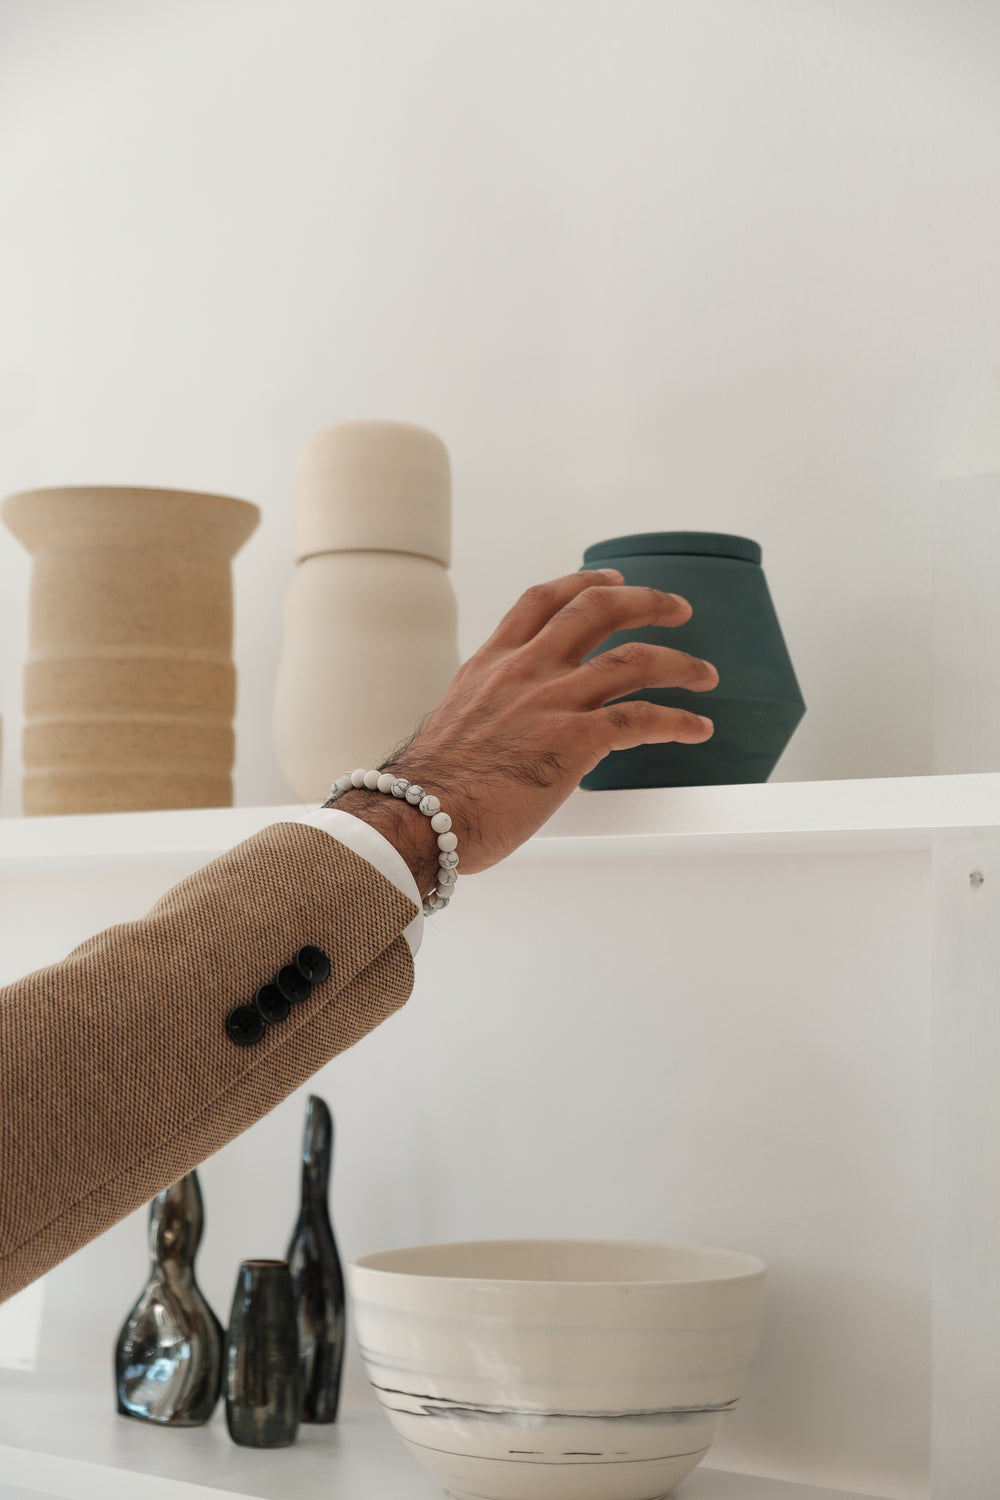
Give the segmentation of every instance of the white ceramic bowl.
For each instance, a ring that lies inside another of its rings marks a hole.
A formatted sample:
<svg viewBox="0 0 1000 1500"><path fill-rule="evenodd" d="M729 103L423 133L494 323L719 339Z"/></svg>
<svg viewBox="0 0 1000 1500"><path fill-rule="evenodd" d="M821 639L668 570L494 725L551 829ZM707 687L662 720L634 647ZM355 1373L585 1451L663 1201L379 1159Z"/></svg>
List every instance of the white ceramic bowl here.
<svg viewBox="0 0 1000 1500"><path fill-rule="evenodd" d="M764 1262L745 1254L698 1246L598 1241L499 1241L433 1245L365 1255L348 1268L355 1326L368 1375L388 1416L417 1459L459 1500L659 1500L700 1462L741 1393L758 1343L763 1309Z"/></svg>

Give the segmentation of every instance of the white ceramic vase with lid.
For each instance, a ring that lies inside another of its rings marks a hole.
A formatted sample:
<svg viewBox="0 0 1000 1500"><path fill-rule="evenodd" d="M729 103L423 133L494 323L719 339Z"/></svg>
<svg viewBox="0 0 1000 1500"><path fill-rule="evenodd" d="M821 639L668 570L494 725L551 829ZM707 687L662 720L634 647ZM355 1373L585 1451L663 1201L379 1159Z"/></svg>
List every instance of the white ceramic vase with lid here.
<svg viewBox="0 0 1000 1500"><path fill-rule="evenodd" d="M283 652L279 666L274 707L274 736L281 770L298 796L310 804L326 801L332 780L359 765L374 766L385 759L435 705L458 668L457 607L449 576L451 513L450 467L446 445L426 428L396 422L370 420L339 423L313 434L303 449L298 476L295 525L295 573L286 602Z"/></svg>

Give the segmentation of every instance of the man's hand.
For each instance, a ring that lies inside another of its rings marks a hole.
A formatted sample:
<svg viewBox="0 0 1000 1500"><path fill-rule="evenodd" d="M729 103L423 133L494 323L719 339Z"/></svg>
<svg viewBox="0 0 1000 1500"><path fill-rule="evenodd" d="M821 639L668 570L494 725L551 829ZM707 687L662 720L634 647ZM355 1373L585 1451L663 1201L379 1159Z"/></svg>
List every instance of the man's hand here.
<svg viewBox="0 0 1000 1500"><path fill-rule="evenodd" d="M410 741L382 767L435 794L452 819L463 875L490 868L531 836L609 752L649 743L706 741L714 731L712 721L694 713L640 701L612 702L642 688L684 687L702 693L719 684L713 665L672 648L630 642L584 662L583 658L616 631L685 624L693 613L686 599L650 588L627 586L615 570L576 573L529 589L507 614L489 639L459 670L443 697ZM433 887L437 872L436 839L427 820L412 807L378 793L351 791L336 804L370 822L389 837L413 869L423 895Z"/></svg>

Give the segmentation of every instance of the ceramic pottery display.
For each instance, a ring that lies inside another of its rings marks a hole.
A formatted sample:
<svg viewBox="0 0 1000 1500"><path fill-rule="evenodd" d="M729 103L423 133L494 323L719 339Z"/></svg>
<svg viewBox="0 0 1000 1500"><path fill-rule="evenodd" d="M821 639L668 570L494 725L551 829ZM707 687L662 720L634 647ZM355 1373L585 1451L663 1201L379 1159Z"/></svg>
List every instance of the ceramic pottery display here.
<svg viewBox="0 0 1000 1500"><path fill-rule="evenodd" d="M239 1445L254 1447L282 1447L294 1443L298 1432L301 1406L297 1320L291 1276L285 1261L253 1260L242 1262L236 1285L225 1349L226 1421L231 1438Z"/></svg>
<svg viewBox="0 0 1000 1500"><path fill-rule="evenodd" d="M672 628L651 627L614 633L591 656L631 640L665 645L711 661L719 672L719 686L705 693L680 688L640 690L626 697L684 709L712 718L715 732L709 741L695 744L670 743L645 745L610 753L580 783L587 789L713 785L767 781L806 710L761 566L761 547L751 539L719 533L678 531L625 536L587 547L583 565L589 569L613 566L621 570L627 584L644 585L681 595L691 603L693 614L686 624Z"/></svg>
<svg viewBox="0 0 1000 1500"><path fill-rule="evenodd" d="M274 735L279 763L290 786L306 803L323 803L332 780L346 769L382 763L437 703L458 667L457 606L447 570L450 560L450 468L447 449L436 435L416 426L386 421L357 421L338 424L314 434L303 449L298 477L295 529L296 570L286 602L284 638L274 703Z"/></svg>
<svg viewBox="0 0 1000 1500"><path fill-rule="evenodd" d="M236 681L232 655L232 557L258 524L259 508L244 501L216 495L131 488L82 487L39 490L9 496L1 508L4 522L32 555L29 652L25 675L24 812L28 815L220 806L231 805Z"/></svg>
<svg viewBox="0 0 1000 1500"><path fill-rule="evenodd" d="M224 1331L195 1281L194 1260L202 1236L204 1219L202 1197L196 1172L191 1172L158 1196L150 1204L149 1234L152 1265L148 1282L118 1335L115 1360L118 1412L128 1416L162 1425L191 1426L207 1422L220 1396Z"/></svg>
<svg viewBox="0 0 1000 1500"><path fill-rule="evenodd" d="M308 1423L331 1423L337 1418L345 1340L345 1294L343 1272L330 1219L328 1198L333 1146L333 1123L327 1104L317 1095L308 1096L302 1155L301 1209L286 1253L297 1308L302 1402L301 1419Z"/></svg>
<svg viewBox="0 0 1000 1500"><path fill-rule="evenodd" d="M370 1381L390 1420L417 1459L456 1500L644 1500L664 1496L700 1462L742 1394L762 1329L764 1263L750 1255L698 1246L590 1241L497 1241L420 1247L363 1256L348 1267L353 1316Z"/></svg>

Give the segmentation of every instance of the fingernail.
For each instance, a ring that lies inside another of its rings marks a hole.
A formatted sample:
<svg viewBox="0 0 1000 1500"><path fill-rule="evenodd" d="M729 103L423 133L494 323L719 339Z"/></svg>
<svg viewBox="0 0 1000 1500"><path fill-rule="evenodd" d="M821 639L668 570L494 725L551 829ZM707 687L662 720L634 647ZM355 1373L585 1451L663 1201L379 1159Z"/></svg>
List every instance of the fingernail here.
<svg viewBox="0 0 1000 1500"><path fill-rule="evenodd" d="M602 576L606 577L611 580L617 582L624 582L624 576L619 570L612 568L604 568L604 569L595 570Z"/></svg>
<svg viewBox="0 0 1000 1500"><path fill-rule="evenodd" d="M690 607L689 602L682 596L671 593L667 596L679 604L686 607Z"/></svg>
<svg viewBox="0 0 1000 1500"><path fill-rule="evenodd" d="M698 715L702 723L706 728L714 730L714 724L713 720L705 716Z"/></svg>

